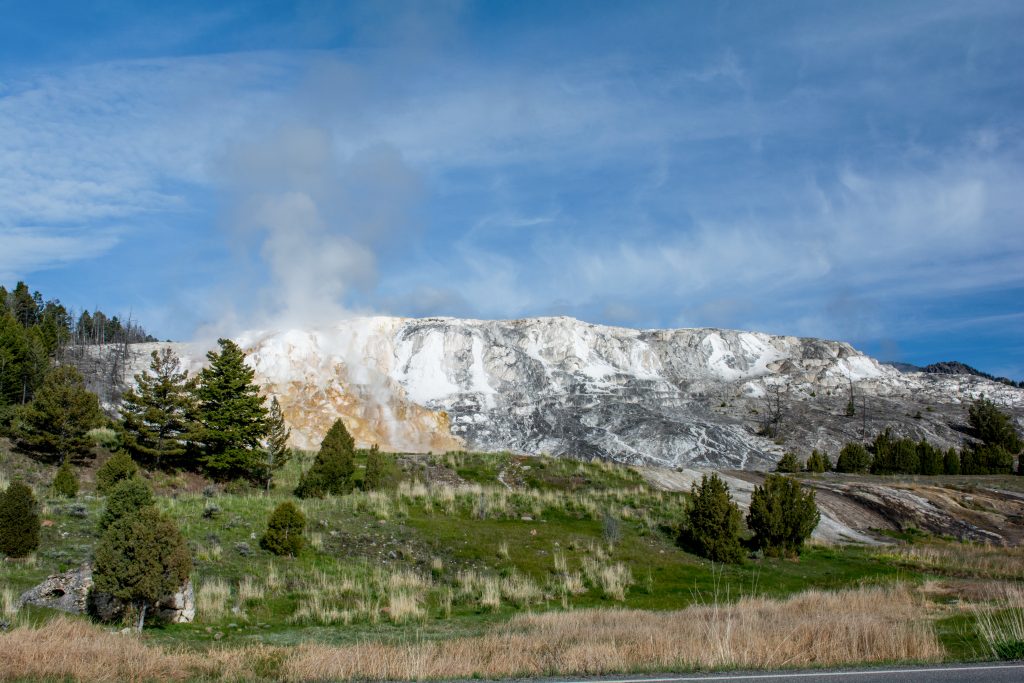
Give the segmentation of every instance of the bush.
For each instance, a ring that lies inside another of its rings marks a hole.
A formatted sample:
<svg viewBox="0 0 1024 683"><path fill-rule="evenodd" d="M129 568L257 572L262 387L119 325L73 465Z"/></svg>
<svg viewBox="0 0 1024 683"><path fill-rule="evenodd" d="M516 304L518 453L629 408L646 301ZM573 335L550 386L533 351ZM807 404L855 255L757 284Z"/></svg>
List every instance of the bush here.
<svg viewBox="0 0 1024 683"><path fill-rule="evenodd" d="M276 555L282 555L297 556L306 543L303 534L306 521L304 516L295 504L287 501L279 505L269 517L267 530L260 540L261 547Z"/></svg>
<svg viewBox="0 0 1024 683"><path fill-rule="evenodd" d="M183 587L192 570L192 561L185 539L172 520L160 514L154 507L144 507L122 517L108 527L96 547L93 577L96 590L139 606L138 630L143 628L147 608Z"/></svg>
<svg viewBox="0 0 1024 683"><path fill-rule="evenodd" d="M96 477L97 483L97 491L101 494L107 493L119 482L133 478L138 472L138 468L130 456L125 451L118 451L105 462L97 471Z"/></svg>
<svg viewBox="0 0 1024 683"><path fill-rule="evenodd" d="M28 486L20 482L12 482L4 492L0 494L0 553L13 558L27 557L38 548L40 523L37 503L32 491Z"/></svg>
<svg viewBox="0 0 1024 683"><path fill-rule="evenodd" d="M867 450L862 444L856 443L849 443L844 446L840 453L836 463L836 471L844 473L864 473L868 471L871 464L871 457Z"/></svg>
<svg viewBox="0 0 1024 683"><path fill-rule="evenodd" d="M801 464L794 454L786 452L778 463L776 469L777 472L790 473L798 473L802 468Z"/></svg>
<svg viewBox="0 0 1024 683"><path fill-rule="evenodd" d="M681 545L697 554L717 562L738 563L742 562L744 553L740 544L741 521L742 517L738 507L731 499L727 485L717 474L703 475L700 484L694 484L691 490L691 497L686 509L686 521L679 538Z"/></svg>
<svg viewBox="0 0 1024 683"><path fill-rule="evenodd" d="M354 441L341 419L337 419L325 436L312 466L301 478L295 494L301 498L320 497L329 494L339 495L351 492L354 486L353 476L355 471L354 454Z"/></svg>
<svg viewBox="0 0 1024 683"><path fill-rule="evenodd" d="M73 498L77 495L79 488L79 483L74 469L68 459L58 469L52 484L53 490L56 495L67 498Z"/></svg>
<svg viewBox="0 0 1024 683"><path fill-rule="evenodd" d="M99 526L100 530L105 530L120 519L144 508L153 507L155 503L153 493L147 484L138 477L118 482L110 491L107 497L107 505L100 519Z"/></svg>
<svg viewBox="0 0 1024 683"><path fill-rule="evenodd" d="M397 486L400 475L394 456L380 452L375 444L367 453L367 460L365 474L363 482L363 489L367 491L393 489Z"/></svg>
<svg viewBox="0 0 1024 683"><path fill-rule="evenodd" d="M751 500L750 509L747 519L748 526L754 534L753 542L755 547L764 550L766 554L794 556L799 554L805 540L809 537L820 521L820 514L817 510L814 491L803 492L799 482L792 478L779 475L768 475L763 485L755 487Z"/></svg>

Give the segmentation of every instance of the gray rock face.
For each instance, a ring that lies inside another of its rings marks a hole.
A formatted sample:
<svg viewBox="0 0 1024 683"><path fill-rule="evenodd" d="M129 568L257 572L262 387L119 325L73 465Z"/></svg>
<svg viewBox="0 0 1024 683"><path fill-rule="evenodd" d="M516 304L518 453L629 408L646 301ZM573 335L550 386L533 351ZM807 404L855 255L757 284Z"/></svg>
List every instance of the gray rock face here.
<svg viewBox="0 0 1024 683"><path fill-rule="evenodd" d="M60 574L52 575L35 587L22 594L18 602L19 607L26 604L54 609L75 614L84 614L88 607L88 595L93 586L91 565L85 563L75 569Z"/></svg>
<svg viewBox="0 0 1024 683"><path fill-rule="evenodd" d="M50 576L40 584L22 594L19 599L18 605L30 604L76 614L90 613L100 620L108 622L117 620L123 616L126 606L122 601L108 594L93 590L92 565L85 562L77 568L63 573ZM189 579L179 591L163 599L155 606L154 614L157 619L169 623L189 623L193 621L196 613L194 589Z"/></svg>
<svg viewBox="0 0 1024 683"><path fill-rule="evenodd" d="M928 439L943 447L962 443L967 403L982 394L1024 417L1024 390L965 375L903 374L868 357L843 342L714 329L638 330L592 325L565 317L499 321L440 318L414 319L377 317L348 319L325 329L251 332L238 338L266 393L278 396L297 447L314 449L335 418L343 418L361 446L376 443L389 450L426 452L460 448L611 458L623 462L678 467L761 468L775 462L785 449L805 455L814 447L836 453L843 443L868 437L889 425L897 434ZM175 345L190 370L201 368L207 349ZM135 372L145 369L153 345L138 345ZM765 437L766 416L775 411L780 418ZM855 415L845 415L851 389L855 399Z"/></svg>

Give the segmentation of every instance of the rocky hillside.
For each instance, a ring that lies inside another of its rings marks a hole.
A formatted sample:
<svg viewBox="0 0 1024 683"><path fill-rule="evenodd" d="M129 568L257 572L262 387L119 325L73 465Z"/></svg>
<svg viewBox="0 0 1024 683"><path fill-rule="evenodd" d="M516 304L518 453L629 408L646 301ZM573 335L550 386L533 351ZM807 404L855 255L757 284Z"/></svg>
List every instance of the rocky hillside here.
<svg viewBox="0 0 1024 683"><path fill-rule="evenodd" d="M842 342L713 329L639 330L593 325L565 317L499 321L371 317L349 319L325 329L252 332L238 338L266 391L279 397L298 447L314 447L335 418L344 417L359 442L389 449L421 452L466 449L610 457L620 461L675 467L689 465L754 469L774 462L784 449L805 453L815 446L834 453L841 444L891 425L897 432L955 446L964 439L965 403L983 394L1024 417L1024 391L969 375L905 374L864 355ZM174 345L194 370L200 367L206 349ZM144 369L151 344L135 347L135 370ZM846 415L852 391L855 414Z"/></svg>

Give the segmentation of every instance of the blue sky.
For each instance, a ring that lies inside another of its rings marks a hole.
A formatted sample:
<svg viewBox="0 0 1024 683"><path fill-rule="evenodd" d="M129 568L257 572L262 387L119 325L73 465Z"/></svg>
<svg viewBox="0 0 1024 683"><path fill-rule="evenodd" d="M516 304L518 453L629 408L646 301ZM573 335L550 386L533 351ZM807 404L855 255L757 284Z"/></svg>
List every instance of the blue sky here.
<svg viewBox="0 0 1024 683"><path fill-rule="evenodd" d="M524 2L220 3L0 2L0 283L21 279L70 305L131 313L159 336L175 338L277 324L316 324L354 313L499 317L564 314L595 322L641 327L714 326L843 339L880 358L923 363L954 358L1015 379L1024 377L1024 4L1017 2L700 3Z"/></svg>

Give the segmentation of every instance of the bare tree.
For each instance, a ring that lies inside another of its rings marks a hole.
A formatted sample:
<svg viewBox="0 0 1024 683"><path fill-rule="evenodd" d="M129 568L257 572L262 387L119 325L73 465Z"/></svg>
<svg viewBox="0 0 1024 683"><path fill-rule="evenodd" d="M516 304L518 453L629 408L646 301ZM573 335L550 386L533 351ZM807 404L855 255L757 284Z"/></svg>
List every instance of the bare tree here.
<svg viewBox="0 0 1024 683"><path fill-rule="evenodd" d="M788 394L788 385L771 384L765 386L765 393L763 398L764 412L760 434L774 439L780 434L784 415L784 399Z"/></svg>

